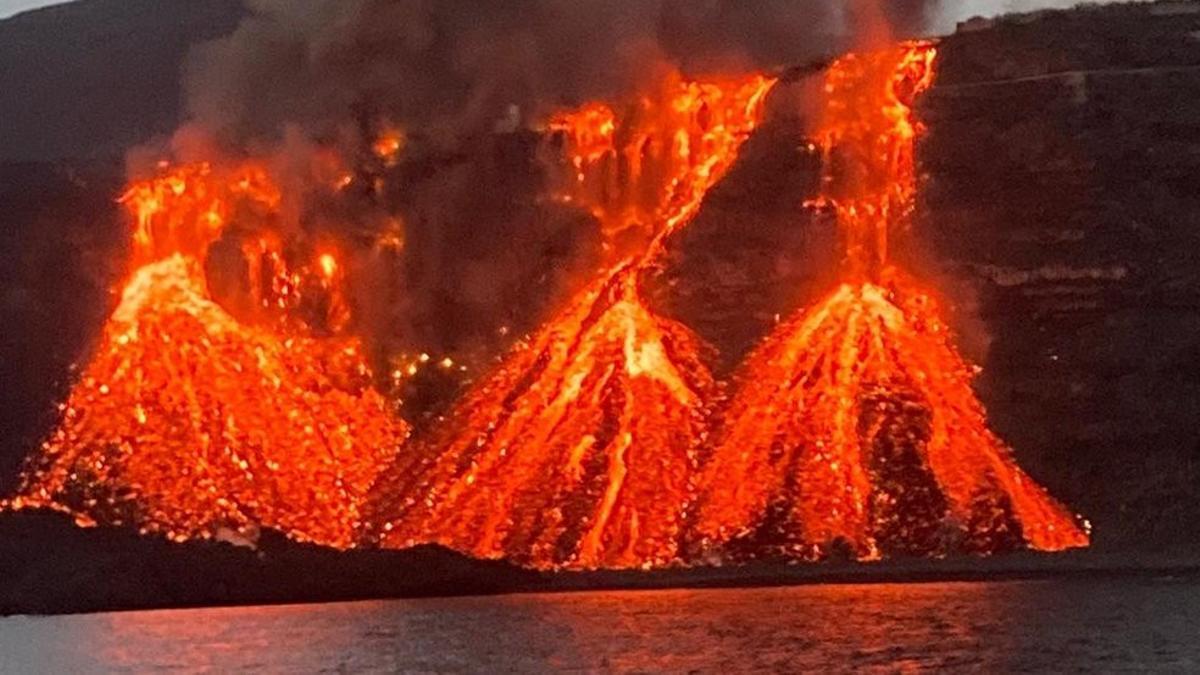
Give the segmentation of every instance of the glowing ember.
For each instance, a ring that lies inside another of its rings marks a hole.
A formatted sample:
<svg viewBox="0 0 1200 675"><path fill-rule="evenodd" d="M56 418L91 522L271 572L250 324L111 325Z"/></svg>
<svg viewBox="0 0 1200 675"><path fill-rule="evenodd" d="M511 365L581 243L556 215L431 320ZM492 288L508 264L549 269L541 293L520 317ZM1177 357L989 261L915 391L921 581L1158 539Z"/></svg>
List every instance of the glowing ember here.
<svg viewBox="0 0 1200 675"><path fill-rule="evenodd" d="M316 339L305 335L300 321L280 321L266 327L241 323L211 298L203 265L207 250L237 212L273 213L281 199L263 169L249 166L224 176L205 164L174 169L159 178L134 185L123 199L135 220L134 270L91 361L63 407L63 420L32 465L11 508L49 507L71 513L83 524L129 524L179 540L216 535L225 529L250 535L259 526L277 528L298 539L338 546L352 546L359 521L359 504L383 463L389 462L407 431L388 411L385 400L370 388L370 376L356 340L345 338ZM275 239L265 236L245 246L252 294L263 307L289 310L297 306L309 272L288 270ZM321 255L317 285L338 298L339 267L333 254ZM340 322L338 301L331 299L328 323Z"/></svg>
<svg viewBox="0 0 1200 675"><path fill-rule="evenodd" d="M403 132L392 126L386 125L372 144L372 151L375 156L389 166L394 166L397 162L406 142L406 138Z"/></svg>
<svg viewBox="0 0 1200 675"><path fill-rule="evenodd" d="M506 557L535 567L629 567L667 564L676 558L683 511L692 496L691 478L714 384L701 360L699 342L684 326L657 316L646 307L639 290L640 276L669 234L693 217L706 193L734 163L741 143L757 124L771 80L757 77L721 83L671 83L659 99L646 98L621 115L598 103L555 118L550 125L564 140L569 161L558 197L589 209L599 218L618 262L580 293L531 339L521 345L450 414L448 424L408 462L400 462L377 486L370 520L384 546L397 548L431 540L483 557ZM633 228L651 236L629 254L613 241Z"/></svg>
<svg viewBox="0 0 1200 675"><path fill-rule="evenodd" d="M336 258L329 254L324 254L320 256L319 261L322 273L327 279L332 279L334 278L338 268Z"/></svg>
<svg viewBox="0 0 1200 675"><path fill-rule="evenodd" d="M705 545L744 545L815 558L831 554L839 541L863 559L891 555L934 555L958 551L989 553L1021 547L1052 551L1088 545L1088 536L1073 516L1017 467L1006 447L987 429L984 410L970 387L974 372L955 351L933 295L911 282L887 260L888 235L908 219L915 187L913 148L918 129L910 116L913 99L933 82L934 47L920 43L881 53L846 57L831 68L827 81L828 104L820 135L828 155L820 205L835 210L847 250L845 282L821 302L782 325L749 359L740 388L728 412L723 437L704 473L696 528Z"/></svg>

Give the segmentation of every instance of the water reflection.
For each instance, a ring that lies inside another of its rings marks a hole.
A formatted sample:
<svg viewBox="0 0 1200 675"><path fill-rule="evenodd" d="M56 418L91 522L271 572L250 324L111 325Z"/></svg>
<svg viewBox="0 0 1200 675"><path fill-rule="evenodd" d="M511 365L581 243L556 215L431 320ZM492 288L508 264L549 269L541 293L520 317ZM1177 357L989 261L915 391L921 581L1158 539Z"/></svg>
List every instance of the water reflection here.
<svg viewBox="0 0 1200 675"><path fill-rule="evenodd" d="M1200 582L1125 579L986 584L943 584L809 587L783 589L582 594L158 612L0 620L0 672L143 672L148 670L313 672L618 670L665 671L779 671L848 669L885 672L933 669L1001 671L1085 669L1109 671L1132 667L1187 671L1200 669L1200 646L1194 644L1195 626L1200 624Z"/></svg>

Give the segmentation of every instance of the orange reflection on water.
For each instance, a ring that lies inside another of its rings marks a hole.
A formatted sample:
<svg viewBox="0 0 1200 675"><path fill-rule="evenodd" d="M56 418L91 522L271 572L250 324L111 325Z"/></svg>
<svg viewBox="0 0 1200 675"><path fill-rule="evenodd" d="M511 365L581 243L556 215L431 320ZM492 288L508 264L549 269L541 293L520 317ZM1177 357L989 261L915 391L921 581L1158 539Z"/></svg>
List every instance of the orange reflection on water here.
<svg viewBox="0 0 1200 675"><path fill-rule="evenodd" d="M179 671L354 672L543 672L549 670L685 672L909 672L923 670L967 670L989 672L1139 669L1185 671L1200 660L1193 628L1200 619L1200 580L1164 581L1134 578L1064 578L1041 582L838 585L753 589L583 593L176 611L0 620L0 672Z"/></svg>

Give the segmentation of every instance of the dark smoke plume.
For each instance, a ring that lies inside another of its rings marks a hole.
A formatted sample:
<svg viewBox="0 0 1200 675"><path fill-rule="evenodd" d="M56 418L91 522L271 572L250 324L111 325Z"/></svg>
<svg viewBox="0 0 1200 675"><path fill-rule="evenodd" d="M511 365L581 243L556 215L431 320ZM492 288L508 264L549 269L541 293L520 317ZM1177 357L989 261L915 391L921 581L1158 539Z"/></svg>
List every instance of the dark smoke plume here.
<svg viewBox="0 0 1200 675"><path fill-rule="evenodd" d="M547 113L595 99L621 101L651 90L672 69L691 77L752 70L781 70L860 45L864 35L918 33L925 20L926 0L753 0L246 0L250 14L232 35L197 49L187 65L186 86L190 125L175 138L175 155L225 153L275 157L285 169L286 193L303 196L311 154L329 148L358 168L359 180L336 205L302 202L293 207L293 228L341 238L353 253L351 279L357 324L386 372L388 354L425 351L467 357L492 354L508 340L536 326L544 309L586 273L598 253L597 229L585 214L546 202L534 130ZM383 125L397 125L410 137L399 165L380 167L368 151L373 136ZM396 221L404 223L404 254L382 259L370 251L372 238Z"/></svg>
<svg viewBox="0 0 1200 675"><path fill-rule="evenodd" d="M795 0L474 0L247 0L252 15L229 37L198 50L188 71L189 109L196 123L233 141L278 134L287 122L329 135L355 110L391 116L396 122L431 132L478 131L507 120L513 110L535 117L544 107L619 96L647 83L658 68L674 66L692 75L723 68L771 68L792 65L827 53L848 42L875 1ZM920 30L928 0L891 0L879 4L881 17L904 33Z"/></svg>

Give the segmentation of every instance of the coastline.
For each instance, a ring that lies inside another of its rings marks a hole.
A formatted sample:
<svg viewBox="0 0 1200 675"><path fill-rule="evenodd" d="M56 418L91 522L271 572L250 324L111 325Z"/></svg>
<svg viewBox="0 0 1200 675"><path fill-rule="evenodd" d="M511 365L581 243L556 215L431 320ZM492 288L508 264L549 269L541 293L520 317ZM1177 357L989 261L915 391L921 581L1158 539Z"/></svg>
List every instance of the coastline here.
<svg viewBox="0 0 1200 675"><path fill-rule="evenodd" d="M63 515L35 512L0 514L0 616L72 614L207 607L302 604L413 598L521 594L786 587L804 585L947 583L1092 578L1200 577L1200 557L1188 552L1124 553L1083 550L1057 554L1023 553L988 558L918 559L875 562L801 563L764 561L735 566L696 566L644 571L533 572L503 562L476 560L433 545L402 551L355 550L343 552L291 542L274 533L265 533L257 551L216 542L175 543L118 529L79 529Z"/></svg>

